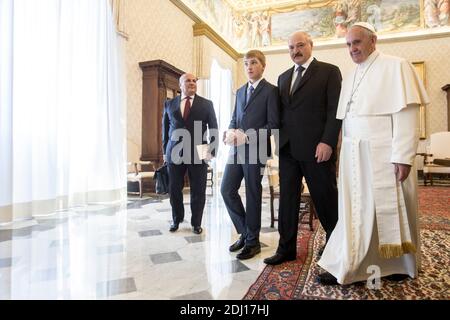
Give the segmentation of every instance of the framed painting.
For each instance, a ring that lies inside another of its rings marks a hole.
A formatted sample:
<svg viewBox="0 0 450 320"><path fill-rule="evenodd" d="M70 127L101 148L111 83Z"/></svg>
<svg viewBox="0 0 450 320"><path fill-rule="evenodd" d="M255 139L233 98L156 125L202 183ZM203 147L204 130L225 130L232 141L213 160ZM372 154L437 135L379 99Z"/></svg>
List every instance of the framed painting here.
<svg viewBox="0 0 450 320"><path fill-rule="evenodd" d="M426 139L426 115L425 108L422 104L420 107L420 139ZM424 61L417 61L419 62L414 62L412 63L414 67L416 72L422 81L426 89L426 79L425 66Z"/></svg>

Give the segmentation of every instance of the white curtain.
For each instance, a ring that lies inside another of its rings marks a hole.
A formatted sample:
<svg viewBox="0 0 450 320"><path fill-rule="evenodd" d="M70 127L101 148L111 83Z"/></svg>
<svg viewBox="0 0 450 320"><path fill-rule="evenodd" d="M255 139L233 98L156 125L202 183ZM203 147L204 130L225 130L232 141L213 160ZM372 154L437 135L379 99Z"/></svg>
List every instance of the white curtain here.
<svg viewBox="0 0 450 320"><path fill-rule="evenodd" d="M227 259L227 247L231 241L233 227L230 219L220 194L220 177L222 176L228 156L229 148L220 141L219 151L216 155L211 164L214 169L214 196L211 203L207 207L210 231L207 235L207 240L210 245L205 247L205 259L209 261L223 261ZM210 79L203 79L198 82L198 94L213 101L215 111L218 122L219 130L219 139L221 140L222 134L229 126L234 105L234 99L232 89L232 82L231 71L221 67L217 61L214 59L211 66ZM207 272L209 280L211 284L211 293L214 298L220 298L221 293L232 281L229 264L222 264L210 263Z"/></svg>
<svg viewBox="0 0 450 320"><path fill-rule="evenodd" d="M213 103L218 123L220 135L220 140L223 132L228 129L234 105L233 104L232 79L231 70L227 69L221 67L218 62L214 59L211 66L210 79L203 79L198 82L198 90L199 94L211 100ZM221 141L220 143L219 152L215 158L214 161L215 172L222 173L226 164L229 147L224 146Z"/></svg>
<svg viewBox="0 0 450 320"><path fill-rule="evenodd" d="M108 0L0 0L0 223L29 219L34 215L48 214L62 208L90 203L120 200L124 198L126 181L125 133L125 94L123 64L119 41Z"/></svg>

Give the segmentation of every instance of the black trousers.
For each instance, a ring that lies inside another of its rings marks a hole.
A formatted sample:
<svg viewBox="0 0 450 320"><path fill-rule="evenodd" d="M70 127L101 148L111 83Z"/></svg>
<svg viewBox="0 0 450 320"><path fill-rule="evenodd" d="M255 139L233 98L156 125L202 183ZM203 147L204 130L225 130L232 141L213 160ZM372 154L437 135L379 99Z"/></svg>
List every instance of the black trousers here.
<svg viewBox="0 0 450 320"><path fill-rule="evenodd" d="M264 164L232 164L230 163L226 165L221 186L221 193L231 219L237 231L245 240L245 244L249 246L259 245L259 235L261 227L262 186L261 183L263 175L261 170L264 170ZM245 188L246 200L245 209L238 192L243 178L245 181Z"/></svg>
<svg viewBox="0 0 450 320"><path fill-rule="evenodd" d="M305 177L319 220L326 233L327 242L338 220L338 198L336 178L336 170L335 157L333 154L329 161L318 163L315 161L298 161L291 155L289 144L281 148L279 157L280 191L280 204L278 222L278 228L280 236L277 252L283 255L295 255L296 253L300 203L300 195L302 179Z"/></svg>
<svg viewBox="0 0 450 320"><path fill-rule="evenodd" d="M206 190L207 172L207 164L203 163L204 164L181 164L177 165L173 164L168 164L169 174L169 187L170 201L172 208L173 223L181 223L184 219L183 191L184 185L184 177L187 170L188 174L190 188L190 206L192 215L191 218L191 226L200 226L201 224L204 207L206 198L205 194Z"/></svg>

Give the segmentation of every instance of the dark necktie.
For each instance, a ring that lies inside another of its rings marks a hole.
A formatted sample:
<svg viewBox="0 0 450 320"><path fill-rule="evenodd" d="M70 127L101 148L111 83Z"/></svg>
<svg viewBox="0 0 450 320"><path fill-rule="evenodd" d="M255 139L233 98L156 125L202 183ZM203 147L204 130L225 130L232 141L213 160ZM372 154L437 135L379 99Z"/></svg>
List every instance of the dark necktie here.
<svg viewBox="0 0 450 320"><path fill-rule="evenodd" d="M254 91L254 88L251 84L247 92L246 103L247 105L249 101L251 96L252 95Z"/></svg>
<svg viewBox="0 0 450 320"><path fill-rule="evenodd" d="M306 69L302 66L299 66L297 69L297 78L296 78L291 90L290 95L292 95L298 87L302 77L302 72Z"/></svg>
<svg viewBox="0 0 450 320"><path fill-rule="evenodd" d="M188 96L184 99L186 99L183 115L184 122L185 121L186 121L189 115L191 107L190 99L192 99Z"/></svg>

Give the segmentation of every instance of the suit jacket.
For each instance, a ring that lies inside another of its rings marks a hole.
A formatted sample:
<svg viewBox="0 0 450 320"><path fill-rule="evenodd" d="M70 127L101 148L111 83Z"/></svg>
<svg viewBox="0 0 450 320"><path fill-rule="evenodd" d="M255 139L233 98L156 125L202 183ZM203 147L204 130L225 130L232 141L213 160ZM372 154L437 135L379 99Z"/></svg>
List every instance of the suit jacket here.
<svg viewBox="0 0 450 320"><path fill-rule="evenodd" d="M271 156L271 148L270 139L271 129L278 129L280 125L280 111L278 91L276 87L262 78L249 100L246 104L247 92L247 83L237 90L235 106L230 124L228 129L240 129L247 133L250 145L246 145L232 148L232 152L236 153L239 148L246 147L247 149L256 143L256 148L259 161L263 160L258 153L263 143L268 153L264 158ZM259 140L259 132L263 129L267 130L267 137L264 142ZM255 130L253 135L249 129ZM248 151L246 157L248 159Z"/></svg>
<svg viewBox="0 0 450 320"><path fill-rule="evenodd" d="M278 79L278 85L281 103L280 149L289 142L292 156L299 161L314 161L316 148L320 142L326 143L334 149L336 148L339 134L341 127L341 120L336 120L336 115L341 86L342 77L339 68L336 66L313 59L303 76L298 86L291 97L289 93L294 67L281 74Z"/></svg>
<svg viewBox="0 0 450 320"><path fill-rule="evenodd" d="M218 146L218 125L212 101L206 99L200 96L195 95L188 118L185 122L182 116L180 108L181 96L178 96L170 100L166 101L164 109L162 128L162 134L163 152L166 156L166 162L171 163L179 164L178 159L172 159L172 150L176 147L174 155L186 157L186 152L190 152L191 163L199 163L203 163L199 159L196 149L196 145L205 144L210 143L210 150L213 156L214 156ZM206 137L205 132L209 129L210 142ZM194 127L196 121L199 131L194 133ZM185 134L189 133L189 137L184 137L179 134ZM184 132L176 130L178 129L185 129ZM211 129L215 129L215 132L211 132ZM201 122L200 126L198 122Z"/></svg>

